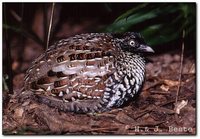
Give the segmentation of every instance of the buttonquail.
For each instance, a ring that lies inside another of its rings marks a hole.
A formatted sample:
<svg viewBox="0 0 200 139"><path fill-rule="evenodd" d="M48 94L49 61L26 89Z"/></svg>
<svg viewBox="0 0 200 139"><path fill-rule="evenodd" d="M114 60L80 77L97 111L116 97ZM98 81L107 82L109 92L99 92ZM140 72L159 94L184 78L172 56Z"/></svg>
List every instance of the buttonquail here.
<svg viewBox="0 0 200 139"><path fill-rule="evenodd" d="M63 111L69 111L85 113L90 112L101 112L110 110L112 108L121 106L126 102L132 100L134 96L138 93L144 81L145 75L145 60L141 53L148 52L153 52L152 48L146 45L141 35L133 32L129 32L124 34L106 33L94 33L77 35L66 39L62 39L53 45L43 54L38 57L27 71L25 78L25 83L24 88L34 93L35 98L40 102L59 109Z"/></svg>

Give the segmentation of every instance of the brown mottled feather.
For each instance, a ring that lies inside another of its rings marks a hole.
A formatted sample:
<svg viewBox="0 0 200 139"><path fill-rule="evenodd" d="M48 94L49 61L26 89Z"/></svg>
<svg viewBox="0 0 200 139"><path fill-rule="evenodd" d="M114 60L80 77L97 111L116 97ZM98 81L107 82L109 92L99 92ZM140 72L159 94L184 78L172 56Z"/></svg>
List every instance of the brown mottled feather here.
<svg viewBox="0 0 200 139"><path fill-rule="evenodd" d="M105 82L108 77L115 71L114 64L114 57L119 52L116 48L112 46L111 41L111 37L108 35L99 35L95 37L85 34L86 35L78 35L65 40L62 40L48 49L45 54L40 56L33 62L33 66L27 72L25 80L25 88L33 91L42 93L49 92L50 96L55 96L60 99L65 99L70 102L72 97L76 99L83 99L98 98L102 96L105 88ZM79 97L76 95L79 94ZM63 94L59 92L63 92Z"/></svg>

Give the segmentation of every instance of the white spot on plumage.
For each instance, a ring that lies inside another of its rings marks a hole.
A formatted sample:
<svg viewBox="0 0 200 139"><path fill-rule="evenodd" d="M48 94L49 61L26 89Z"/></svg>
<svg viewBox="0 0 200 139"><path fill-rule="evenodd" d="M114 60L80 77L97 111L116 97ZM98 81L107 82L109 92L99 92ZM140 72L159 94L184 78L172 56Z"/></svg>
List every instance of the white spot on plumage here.
<svg viewBox="0 0 200 139"><path fill-rule="evenodd" d="M101 61L103 59L101 58L95 58L95 60L97 60Z"/></svg>
<svg viewBox="0 0 200 139"><path fill-rule="evenodd" d="M111 93L105 92L104 91L104 95L109 96L110 94Z"/></svg>
<svg viewBox="0 0 200 139"><path fill-rule="evenodd" d="M103 56L103 59L108 59L110 57L106 56Z"/></svg>
<svg viewBox="0 0 200 139"><path fill-rule="evenodd" d="M54 72L58 72L67 70L66 69L66 65L62 64L63 65L55 66L52 68L53 73Z"/></svg>
<svg viewBox="0 0 200 139"><path fill-rule="evenodd" d="M56 94L51 93L52 96L56 96Z"/></svg>
<svg viewBox="0 0 200 139"><path fill-rule="evenodd" d="M123 72L119 71L118 70L119 75L123 75Z"/></svg>
<svg viewBox="0 0 200 139"><path fill-rule="evenodd" d="M33 70L31 69L30 68L28 72L31 72Z"/></svg>
<svg viewBox="0 0 200 139"><path fill-rule="evenodd" d="M47 91L50 91L51 90L51 86L48 86Z"/></svg>
<svg viewBox="0 0 200 139"><path fill-rule="evenodd" d="M133 77L130 81L130 84L133 85L134 85L135 79Z"/></svg>
<svg viewBox="0 0 200 139"><path fill-rule="evenodd" d="M124 86L123 84L120 84L118 87L124 92L127 90Z"/></svg>
<svg viewBox="0 0 200 139"><path fill-rule="evenodd" d="M102 80L99 78L95 78L95 82L97 83L98 82Z"/></svg>
<svg viewBox="0 0 200 139"><path fill-rule="evenodd" d="M107 74L107 72L106 71L96 70L91 70L93 71L89 71L81 73L83 76L90 77L103 76Z"/></svg>
<svg viewBox="0 0 200 139"><path fill-rule="evenodd" d="M96 69L97 67L93 65L91 66L87 66L85 67L91 70L92 69Z"/></svg>
<svg viewBox="0 0 200 139"><path fill-rule="evenodd" d="M76 100L73 96L71 99L72 101L76 101Z"/></svg>
<svg viewBox="0 0 200 139"><path fill-rule="evenodd" d="M116 93L116 95L120 96L121 94L122 93L118 90Z"/></svg>
<svg viewBox="0 0 200 139"><path fill-rule="evenodd" d="M90 42L98 42L100 40L98 38L94 38L91 40L88 41Z"/></svg>
<svg viewBox="0 0 200 139"><path fill-rule="evenodd" d="M111 89L107 87L106 88L105 90L107 91L111 91Z"/></svg>
<svg viewBox="0 0 200 139"><path fill-rule="evenodd" d="M69 94L69 89L67 87L66 92L66 94Z"/></svg>
<svg viewBox="0 0 200 139"><path fill-rule="evenodd" d="M60 89L64 88L68 86L68 84L54 88L56 89Z"/></svg>
<svg viewBox="0 0 200 139"><path fill-rule="evenodd" d="M92 96L87 96L87 98L92 98Z"/></svg>
<svg viewBox="0 0 200 139"><path fill-rule="evenodd" d="M108 107L112 107L116 102L116 101L120 99L120 96L118 95L119 93L117 95L117 93L112 97L111 97L109 102L107 106ZM108 101L107 100L107 102L108 102Z"/></svg>
<svg viewBox="0 0 200 139"><path fill-rule="evenodd" d="M82 95L82 93L81 92L77 92L77 96L79 99Z"/></svg>
<svg viewBox="0 0 200 139"><path fill-rule="evenodd" d="M119 81L120 80L117 73L115 72L114 74L115 80Z"/></svg>
<svg viewBox="0 0 200 139"><path fill-rule="evenodd" d="M104 103L105 102L109 102L107 99L103 98Z"/></svg>
<svg viewBox="0 0 200 139"><path fill-rule="evenodd" d="M67 103L68 101L69 103L69 101L63 98L63 101Z"/></svg>
<svg viewBox="0 0 200 139"><path fill-rule="evenodd" d="M128 76L130 79L131 77L131 73L129 71Z"/></svg>
<svg viewBox="0 0 200 139"><path fill-rule="evenodd" d="M109 95L104 95L105 100L106 99L110 97Z"/></svg>
<svg viewBox="0 0 200 139"><path fill-rule="evenodd" d="M78 86L78 82L77 82L71 87L76 88L74 87Z"/></svg>
<svg viewBox="0 0 200 139"><path fill-rule="evenodd" d="M31 89L31 91L32 91L35 92L33 91L43 92L44 90L40 88L38 89Z"/></svg>
<svg viewBox="0 0 200 139"><path fill-rule="evenodd" d="M25 81L26 81L30 78L28 77L29 76L25 77Z"/></svg>
<svg viewBox="0 0 200 139"><path fill-rule="evenodd" d="M87 61L84 59L82 60L77 60L81 63L85 63ZM89 51L88 49L87 51Z"/></svg>
<svg viewBox="0 0 200 139"><path fill-rule="evenodd" d="M60 77L59 80L56 81L58 81L69 78L70 77L66 76L64 77Z"/></svg>
<svg viewBox="0 0 200 139"><path fill-rule="evenodd" d="M91 46L91 43L87 43L84 45L88 46Z"/></svg>
<svg viewBox="0 0 200 139"><path fill-rule="evenodd" d="M59 94L60 98L61 96L62 98L63 94L62 90Z"/></svg>
<svg viewBox="0 0 200 139"><path fill-rule="evenodd" d="M137 84L136 83L135 87L136 93L139 89L139 85Z"/></svg>
<svg viewBox="0 0 200 139"><path fill-rule="evenodd" d="M86 88L92 88L94 86L89 85L85 85Z"/></svg>
<svg viewBox="0 0 200 139"><path fill-rule="evenodd" d="M106 70L106 67L102 66L101 65L100 70L104 71L102 70Z"/></svg>
<svg viewBox="0 0 200 139"><path fill-rule="evenodd" d="M100 73L96 76L103 76L107 74L107 71L100 71Z"/></svg>
<svg viewBox="0 0 200 139"><path fill-rule="evenodd" d="M88 72L83 72L82 75L84 76L93 77L97 76L97 73L96 72L86 71Z"/></svg>
<svg viewBox="0 0 200 139"><path fill-rule="evenodd" d="M129 84L129 80L128 82L127 76L125 76L124 81L127 87Z"/></svg>
<svg viewBox="0 0 200 139"><path fill-rule="evenodd" d="M38 62L41 64L45 62L46 61L41 60L43 61Z"/></svg>
<svg viewBox="0 0 200 139"><path fill-rule="evenodd" d="M75 74L81 71L83 67L84 66L79 66L81 67L77 67L65 68L65 70L61 70L64 74L68 75ZM57 72L58 72L58 71L57 70Z"/></svg>

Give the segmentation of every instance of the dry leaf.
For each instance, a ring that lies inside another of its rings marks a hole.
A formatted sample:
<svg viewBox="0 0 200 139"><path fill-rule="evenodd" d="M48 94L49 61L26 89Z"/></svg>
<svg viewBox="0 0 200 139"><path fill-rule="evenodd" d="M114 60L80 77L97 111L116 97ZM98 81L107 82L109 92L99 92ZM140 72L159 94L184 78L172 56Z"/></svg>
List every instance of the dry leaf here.
<svg viewBox="0 0 200 139"><path fill-rule="evenodd" d="M169 86L163 85L161 85L160 88L164 91L168 91L169 90Z"/></svg>
<svg viewBox="0 0 200 139"><path fill-rule="evenodd" d="M182 100L181 102L177 102L175 105L175 112L178 114L180 114L180 110L185 107L188 103L188 100L184 101L186 100Z"/></svg>
<svg viewBox="0 0 200 139"><path fill-rule="evenodd" d="M191 74L195 74L195 64L192 64L191 68L189 70L190 75Z"/></svg>
<svg viewBox="0 0 200 139"><path fill-rule="evenodd" d="M120 122L125 124L129 124L134 125L138 123L135 121L135 120L124 113L123 112L119 112L116 117L116 119Z"/></svg>
<svg viewBox="0 0 200 139"><path fill-rule="evenodd" d="M15 112L14 115L18 118L22 118L24 111L24 109L22 108L17 108L16 110L15 108Z"/></svg>
<svg viewBox="0 0 200 139"><path fill-rule="evenodd" d="M170 87L177 86L179 85L179 81L168 80L166 79L165 78L164 83Z"/></svg>

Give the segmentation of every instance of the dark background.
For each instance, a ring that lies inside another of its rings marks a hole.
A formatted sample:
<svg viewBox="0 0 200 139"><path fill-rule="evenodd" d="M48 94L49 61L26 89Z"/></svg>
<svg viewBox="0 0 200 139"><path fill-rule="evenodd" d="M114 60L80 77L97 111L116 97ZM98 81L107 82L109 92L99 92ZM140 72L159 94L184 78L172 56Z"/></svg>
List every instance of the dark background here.
<svg viewBox="0 0 200 139"><path fill-rule="evenodd" d="M65 37L79 33L94 32L122 32L131 31L140 32L144 37L148 44L153 45L153 47L160 46L159 48L156 48L158 52L169 50L173 50L179 48L181 35L184 28L186 31L186 35L185 39L187 44L189 44L190 49L195 49L196 43L196 3L56 3L55 9L54 20L55 26L52 37L55 40L56 33L63 31L62 35L63 34L69 34L67 35L63 35L58 37ZM15 35L16 30L20 30L20 24L23 24L26 28L30 29L36 19L34 17L38 11L50 13L51 4L45 3L4 3L3 5L4 13L3 28L5 31L6 25L13 29L8 29L10 36L23 35L20 31ZM82 22L89 22L94 24L88 24L87 28L79 31L61 30L62 24L68 24L72 27L76 24L84 26ZM13 15L13 11L21 17L22 21L19 23ZM43 23L47 25L49 23ZM42 26L40 23L38 26Z"/></svg>

